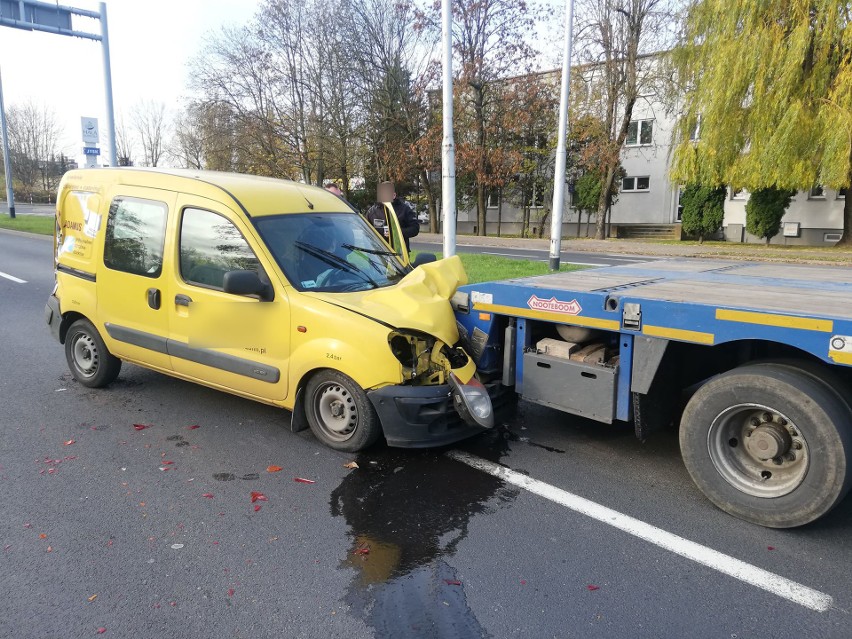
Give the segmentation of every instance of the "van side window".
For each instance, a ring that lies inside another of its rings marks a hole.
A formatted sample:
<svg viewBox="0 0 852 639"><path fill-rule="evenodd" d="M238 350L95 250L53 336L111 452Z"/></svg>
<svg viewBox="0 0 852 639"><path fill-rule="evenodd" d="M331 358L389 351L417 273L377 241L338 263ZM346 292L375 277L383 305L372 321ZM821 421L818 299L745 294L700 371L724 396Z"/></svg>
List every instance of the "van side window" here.
<svg viewBox="0 0 852 639"><path fill-rule="evenodd" d="M246 241L233 223L220 215L206 210L188 208L184 210L181 224L180 247L180 268L181 276L186 282L212 288L222 289L225 272L235 270L254 270L262 277L258 260Z"/></svg>
<svg viewBox="0 0 852 639"><path fill-rule="evenodd" d="M104 262L107 267L116 270L153 278L159 277L162 270L163 252L168 206L162 202L138 198L116 197L110 206L104 245Z"/></svg>

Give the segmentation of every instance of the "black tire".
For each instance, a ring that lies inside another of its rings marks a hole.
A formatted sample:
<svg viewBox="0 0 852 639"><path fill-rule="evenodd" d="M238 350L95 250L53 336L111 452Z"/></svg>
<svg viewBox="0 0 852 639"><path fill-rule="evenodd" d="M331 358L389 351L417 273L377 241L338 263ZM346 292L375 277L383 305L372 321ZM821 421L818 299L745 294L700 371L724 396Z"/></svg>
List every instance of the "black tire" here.
<svg viewBox="0 0 852 639"><path fill-rule="evenodd" d="M694 394L683 413L680 430L680 448L685 465L696 485L719 508L743 520L771 528L789 528L807 524L826 514L842 500L852 484L852 473L849 468L852 449L852 410L832 386L812 373L798 370L787 364L758 364L738 368L711 379Z"/></svg>
<svg viewBox="0 0 852 639"><path fill-rule="evenodd" d="M380 423L375 409L364 391L354 380L342 373L332 370L323 370L312 376L306 385L304 403L306 417L310 428L317 439L329 447L339 451L352 452L364 450L376 442L382 434Z"/></svg>
<svg viewBox="0 0 852 639"><path fill-rule="evenodd" d="M74 378L80 383L87 387L96 388L104 387L114 381L119 374L121 367L121 361L110 353L97 330L89 320L81 319L74 322L67 331L65 342L65 353L69 368Z"/></svg>

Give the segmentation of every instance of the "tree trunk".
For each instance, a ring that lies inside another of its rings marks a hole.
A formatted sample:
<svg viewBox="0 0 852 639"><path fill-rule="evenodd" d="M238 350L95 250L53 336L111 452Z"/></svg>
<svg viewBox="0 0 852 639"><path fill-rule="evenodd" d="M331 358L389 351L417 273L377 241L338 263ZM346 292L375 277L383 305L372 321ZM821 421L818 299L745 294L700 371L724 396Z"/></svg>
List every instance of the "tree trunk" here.
<svg viewBox="0 0 852 639"><path fill-rule="evenodd" d="M497 237L501 237L502 212L503 192L502 186L498 191L498 207L497 233Z"/></svg>
<svg viewBox="0 0 852 639"><path fill-rule="evenodd" d="M610 166L606 170L599 198L596 219L596 224L595 239L601 240L606 238L605 227L607 219L607 213L609 206L609 195L611 191L615 176L615 169Z"/></svg>
<svg viewBox="0 0 852 639"><path fill-rule="evenodd" d="M477 185L477 235L482 236L487 235L486 230L486 211L487 213L485 188L480 181Z"/></svg>
<svg viewBox="0 0 852 639"><path fill-rule="evenodd" d="M439 233L437 215L437 209L434 195L432 191L431 184L429 178L428 173L425 169L421 169L421 181L425 186L429 219L429 227L431 233Z"/></svg>
<svg viewBox="0 0 852 639"><path fill-rule="evenodd" d="M836 246L843 246L847 247L852 246L852 149L850 152L850 163L849 174L847 178L847 190L844 202L843 211L843 232L839 241Z"/></svg>

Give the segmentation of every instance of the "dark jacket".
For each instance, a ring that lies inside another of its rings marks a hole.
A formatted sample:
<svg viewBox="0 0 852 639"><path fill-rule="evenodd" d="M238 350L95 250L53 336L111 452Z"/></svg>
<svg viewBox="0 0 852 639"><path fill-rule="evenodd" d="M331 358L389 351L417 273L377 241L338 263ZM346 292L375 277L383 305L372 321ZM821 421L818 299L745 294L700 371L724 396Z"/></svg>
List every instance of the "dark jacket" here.
<svg viewBox="0 0 852 639"><path fill-rule="evenodd" d="M395 213L398 218L407 249L410 250L409 239L419 234L419 225L414 212L409 205L397 196L391 203ZM389 236L389 232L383 204L377 202L367 211L366 216L367 220L387 239Z"/></svg>

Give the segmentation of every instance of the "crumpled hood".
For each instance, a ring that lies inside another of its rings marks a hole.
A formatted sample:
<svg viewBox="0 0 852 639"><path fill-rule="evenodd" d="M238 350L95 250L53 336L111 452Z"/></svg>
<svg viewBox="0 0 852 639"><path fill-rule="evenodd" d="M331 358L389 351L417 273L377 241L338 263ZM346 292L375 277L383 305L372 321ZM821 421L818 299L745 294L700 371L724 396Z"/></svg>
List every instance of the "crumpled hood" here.
<svg viewBox="0 0 852 639"><path fill-rule="evenodd" d="M395 285L391 287L352 293L314 293L313 295L329 302L396 327L414 329L431 335L452 346L459 340L456 322L450 301L459 286L467 283L467 277L459 257L454 256L417 267Z"/></svg>

